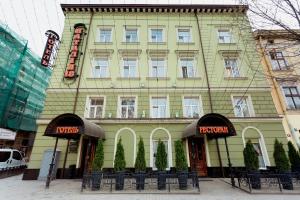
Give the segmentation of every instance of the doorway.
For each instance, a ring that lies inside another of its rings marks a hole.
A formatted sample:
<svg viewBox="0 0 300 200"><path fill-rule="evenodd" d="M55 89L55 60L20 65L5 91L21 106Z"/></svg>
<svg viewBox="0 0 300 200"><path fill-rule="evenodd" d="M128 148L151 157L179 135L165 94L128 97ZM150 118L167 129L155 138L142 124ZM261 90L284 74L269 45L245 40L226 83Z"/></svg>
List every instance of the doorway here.
<svg viewBox="0 0 300 200"><path fill-rule="evenodd" d="M193 137L188 139L189 155L190 161L190 165L191 169L197 171L198 176L207 176L207 165L206 160L205 147L204 138L201 138Z"/></svg>

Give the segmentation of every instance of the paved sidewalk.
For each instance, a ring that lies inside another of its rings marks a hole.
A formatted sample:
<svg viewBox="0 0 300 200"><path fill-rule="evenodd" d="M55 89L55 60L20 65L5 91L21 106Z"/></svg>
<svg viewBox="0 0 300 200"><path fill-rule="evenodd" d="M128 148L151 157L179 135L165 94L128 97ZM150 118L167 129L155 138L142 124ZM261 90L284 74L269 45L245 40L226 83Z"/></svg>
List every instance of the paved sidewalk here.
<svg viewBox="0 0 300 200"><path fill-rule="evenodd" d="M92 200L112 200L116 199L121 200L163 200L167 199L178 200L194 200L198 199L209 200L247 200L251 199L260 200L283 200L288 198L290 200L299 200L299 195L266 195L248 194L236 188L234 189L229 185L218 179L211 179L214 181L201 181L200 184L201 193L196 195L188 194L184 195L172 194L160 195L162 194L84 194L80 193L81 181L79 180L58 180L52 181L49 189L45 189L45 182L39 181L21 181L22 175L15 176L3 179L0 179L0 199L3 200L85 200L83 199Z"/></svg>

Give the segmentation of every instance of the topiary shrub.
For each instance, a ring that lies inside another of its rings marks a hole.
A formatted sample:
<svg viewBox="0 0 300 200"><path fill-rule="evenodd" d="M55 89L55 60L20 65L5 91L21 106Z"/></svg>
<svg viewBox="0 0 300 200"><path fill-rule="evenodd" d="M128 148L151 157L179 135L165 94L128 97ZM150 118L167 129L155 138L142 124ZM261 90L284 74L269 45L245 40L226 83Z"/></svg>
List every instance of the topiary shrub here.
<svg viewBox="0 0 300 200"><path fill-rule="evenodd" d="M114 161L114 170L117 172L124 171L126 166L125 156L124 153L124 149L123 147L121 138L120 138L117 145L117 148Z"/></svg>
<svg viewBox="0 0 300 200"><path fill-rule="evenodd" d="M288 144L288 155L291 165L291 169L294 171L296 171L300 169L300 158L299 151L298 153L291 141L289 141Z"/></svg>
<svg viewBox="0 0 300 200"><path fill-rule="evenodd" d="M252 143L251 140L248 140L246 144L246 146L243 151L244 161L245 166L247 170L252 171L257 171L259 168L259 161L257 153L254 148Z"/></svg>
<svg viewBox="0 0 300 200"><path fill-rule="evenodd" d="M93 161L92 168L94 171L100 171L102 168L104 160L103 142L102 140L101 140L99 140L98 143L97 148L96 146L95 156Z"/></svg>
<svg viewBox="0 0 300 200"><path fill-rule="evenodd" d="M175 151L176 155L175 159L176 169L179 171L184 171L188 170L188 166L187 161L186 159L184 150L181 140L177 140L176 142L175 140Z"/></svg>
<svg viewBox="0 0 300 200"><path fill-rule="evenodd" d="M288 158L283 147L283 144L281 143L276 139L275 138L274 151L273 155L275 162L276 166L280 173L281 172L286 172L290 170L290 166Z"/></svg>
<svg viewBox="0 0 300 200"><path fill-rule="evenodd" d="M167 155L164 143L159 139L158 143L156 157L155 162L156 168L157 166L158 171L165 171L167 166Z"/></svg>
<svg viewBox="0 0 300 200"><path fill-rule="evenodd" d="M141 137L138 145L138 150L136 159L135 164L135 170L138 171L145 171L146 169L145 151L144 147L144 143L142 138Z"/></svg>

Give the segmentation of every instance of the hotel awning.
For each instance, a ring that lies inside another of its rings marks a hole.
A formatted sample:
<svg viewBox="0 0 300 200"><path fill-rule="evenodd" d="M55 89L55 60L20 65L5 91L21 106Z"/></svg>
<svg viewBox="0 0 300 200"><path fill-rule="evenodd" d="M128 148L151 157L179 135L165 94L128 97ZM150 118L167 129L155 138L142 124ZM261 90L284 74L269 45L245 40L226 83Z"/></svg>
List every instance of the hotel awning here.
<svg viewBox="0 0 300 200"><path fill-rule="evenodd" d="M80 134L81 135L98 138L101 139L105 139L105 133L103 128L77 115L69 113L67 113L58 116L51 121L48 125L45 131L44 136L56 137L61 138L72 139L76 139L80 138Z"/></svg>

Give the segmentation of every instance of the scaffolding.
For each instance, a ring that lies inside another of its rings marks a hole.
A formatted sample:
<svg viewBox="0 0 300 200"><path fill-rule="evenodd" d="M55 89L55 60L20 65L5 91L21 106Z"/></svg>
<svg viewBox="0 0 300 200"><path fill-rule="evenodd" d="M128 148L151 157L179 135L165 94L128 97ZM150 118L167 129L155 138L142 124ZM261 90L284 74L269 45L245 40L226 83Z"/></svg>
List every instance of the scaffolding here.
<svg viewBox="0 0 300 200"><path fill-rule="evenodd" d="M39 63L41 59L30 50L27 45L27 41L19 36L6 25L0 23L0 100L0 127L7 128L18 131L18 130L29 131L36 131L37 126L36 121L43 109L46 93L45 91L48 85L48 82L52 72L52 69L44 67Z"/></svg>

